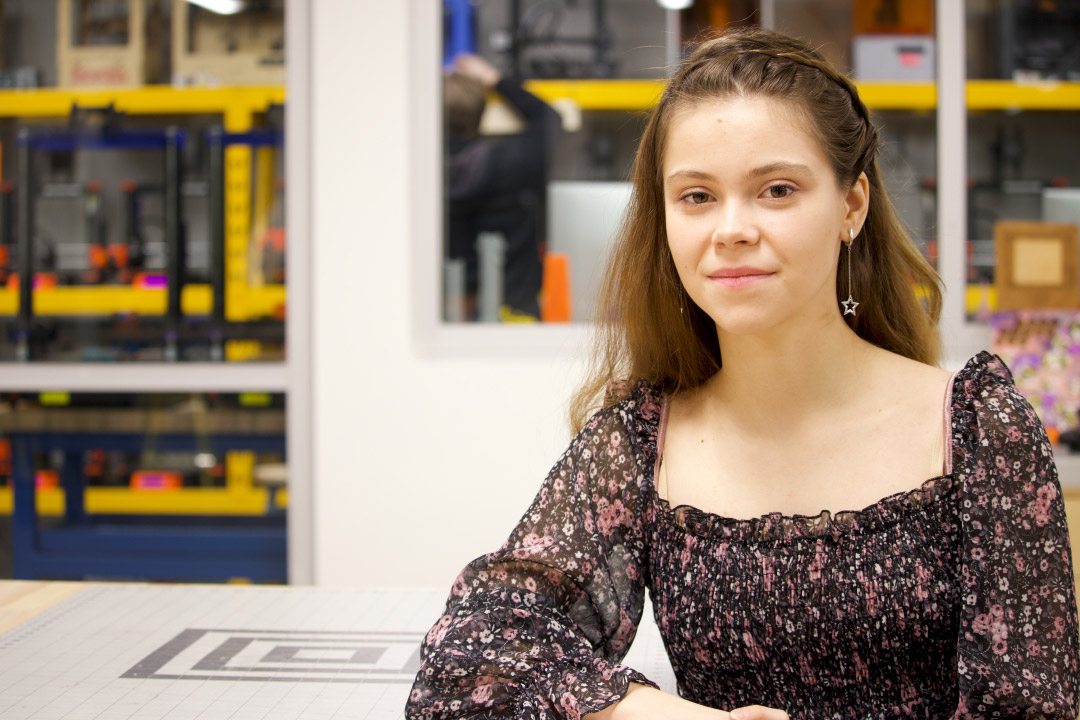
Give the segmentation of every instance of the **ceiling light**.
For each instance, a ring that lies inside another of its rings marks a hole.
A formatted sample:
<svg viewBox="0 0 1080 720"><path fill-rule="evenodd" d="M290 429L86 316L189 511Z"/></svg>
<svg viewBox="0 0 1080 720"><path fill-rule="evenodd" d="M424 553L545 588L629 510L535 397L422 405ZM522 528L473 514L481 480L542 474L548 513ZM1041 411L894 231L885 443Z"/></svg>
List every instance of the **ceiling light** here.
<svg viewBox="0 0 1080 720"><path fill-rule="evenodd" d="M693 0L657 0L657 3L663 8L671 10L678 10L690 8L693 4Z"/></svg>
<svg viewBox="0 0 1080 720"><path fill-rule="evenodd" d="M243 0L188 0L189 3L193 4L215 13L223 15L229 15L238 13L244 9L244 4Z"/></svg>

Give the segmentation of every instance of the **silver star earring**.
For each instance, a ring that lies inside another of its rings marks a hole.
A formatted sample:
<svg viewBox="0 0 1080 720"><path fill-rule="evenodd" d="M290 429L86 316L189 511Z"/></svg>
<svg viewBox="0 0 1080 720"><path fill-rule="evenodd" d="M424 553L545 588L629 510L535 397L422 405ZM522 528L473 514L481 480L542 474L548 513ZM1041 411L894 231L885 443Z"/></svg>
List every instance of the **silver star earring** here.
<svg viewBox="0 0 1080 720"><path fill-rule="evenodd" d="M852 294L851 265L851 248L855 235L853 228L849 228L849 240L845 243L847 247L847 270L849 293L848 299L842 302L844 309L844 315L856 316L856 309L859 303L854 300Z"/></svg>

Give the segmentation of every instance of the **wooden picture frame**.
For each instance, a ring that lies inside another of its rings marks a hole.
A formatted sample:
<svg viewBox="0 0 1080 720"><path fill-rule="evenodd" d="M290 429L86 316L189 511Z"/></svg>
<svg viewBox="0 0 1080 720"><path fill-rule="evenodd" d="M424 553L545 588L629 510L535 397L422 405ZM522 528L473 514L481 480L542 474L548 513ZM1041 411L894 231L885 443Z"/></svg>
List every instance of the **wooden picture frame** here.
<svg viewBox="0 0 1080 720"><path fill-rule="evenodd" d="M1007 220L996 222L994 228L995 252L995 273L998 296L997 309L1002 311L1028 309L1065 309L1074 310L1080 307L1080 247L1078 243L1078 228L1073 224Z"/></svg>

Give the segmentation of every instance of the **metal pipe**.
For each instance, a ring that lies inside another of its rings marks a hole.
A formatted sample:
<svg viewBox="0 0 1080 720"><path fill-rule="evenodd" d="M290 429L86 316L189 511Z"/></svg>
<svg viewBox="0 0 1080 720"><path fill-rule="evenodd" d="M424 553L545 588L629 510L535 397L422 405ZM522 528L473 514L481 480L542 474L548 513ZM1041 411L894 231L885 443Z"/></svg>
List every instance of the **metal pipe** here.
<svg viewBox="0 0 1080 720"><path fill-rule="evenodd" d="M64 490L65 504L65 520L68 525L85 524L88 520L85 505L85 481L83 477L82 451L74 450L56 451L62 459L61 476L61 483Z"/></svg>
<svg viewBox="0 0 1080 720"><path fill-rule="evenodd" d="M525 37L521 38L522 47L534 44L545 46L558 45L564 44L569 45L588 45L597 48L602 45L606 46L609 42L600 40L596 35L585 35L581 36L564 36L545 38L547 37Z"/></svg>
<svg viewBox="0 0 1080 720"><path fill-rule="evenodd" d="M775 0L759 0L759 12L760 26L764 29L771 30L775 30L777 26L776 17L776 9Z"/></svg>
<svg viewBox="0 0 1080 720"><path fill-rule="evenodd" d="M609 60L608 54L611 46L611 35L607 23L607 0L594 0L595 24L595 34L596 38L595 51L596 55L593 70L593 76L609 78L616 75L613 63Z"/></svg>
<svg viewBox="0 0 1080 720"><path fill-rule="evenodd" d="M211 336L211 360L217 362L225 361L224 342L226 317L225 312L225 239L224 143L222 127L214 127L209 134L208 216L209 226L210 256L209 260L212 297Z"/></svg>
<svg viewBox="0 0 1080 720"><path fill-rule="evenodd" d="M85 240L88 268L84 276L84 282L89 282L93 284L104 282L108 268L107 256L105 254L105 225L103 211L103 200L102 185L100 181L92 181L85 186L83 194L83 206L85 226Z"/></svg>
<svg viewBox="0 0 1080 720"><path fill-rule="evenodd" d="M677 69L682 59L681 16L681 10L665 10L666 30L666 56L667 70L666 74L670 77Z"/></svg>
<svg viewBox="0 0 1080 720"><path fill-rule="evenodd" d="M181 302L184 277L184 253L182 229L180 223L181 199L180 189L181 181L180 131L175 127L169 127L166 132L165 155L165 197L164 210L166 254L167 303L165 321L165 361L172 362L179 360L178 334L182 316Z"/></svg>
<svg viewBox="0 0 1080 720"><path fill-rule="evenodd" d="M520 25L521 19L521 0L511 0L510 7L510 36L511 40L510 47L510 60L511 76L519 79L523 77L520 66L522 37Z"/></svg>
<svg viewBox="0 0 1080 720"><path fill-rule="evenodd" d="M32 354L30 336L33 313L33 300L34 270L32 246L34 227L33 211L34 207L33 196L34 192L29 139L30 135L29 130L21 129L17 137L17 170L19 201L17 249L16 265L19 276L19 307L16 325L16 360L23 362L30 361Z"/></svg>
<svg viewBox="0 0 1080 720"><path fill-rule="evenodd" d="M8 182L4 182L0 187L0 257L0 285L6 284L10 275L12 264L11 253L14 237L13 186Z"/></svg>
<svg viewBox="0 0 1080 720"><path fill-rule="evenodd" d="M608 43L608 33L606 25L606 13L605 0L594 0L594 26L595 46L596 56L595 60L597 68L606 64L606 47Z"/></svg>
<svg viewBox="0 0 1080 720"><path fill-rule="evenodd" d="M123 227L120 241L126 248L128 267L131 271L141 268L144 260L144 245L141 234L138 199L138 185L133 181L128 180L121 183L120 189L123 197Z"/></svg>
<svg viewBox="0 0 1080 720"><path fill-rule="evenodd" d="M500 307L502 306L505 292L504 281L504 274L506 247L506 239L501 232L479 232L476 243L479 259L479 281L478 318L480 322L498 322Z"/></svg>
<svg viewBox="0 0 1080 720"><path fill-rule="evenodd" d="M457 258L444 260L444 321L452 323L458 323L467 321L465 300L466 286L465 276L466 272L466 263L464 259Z"/></svg>

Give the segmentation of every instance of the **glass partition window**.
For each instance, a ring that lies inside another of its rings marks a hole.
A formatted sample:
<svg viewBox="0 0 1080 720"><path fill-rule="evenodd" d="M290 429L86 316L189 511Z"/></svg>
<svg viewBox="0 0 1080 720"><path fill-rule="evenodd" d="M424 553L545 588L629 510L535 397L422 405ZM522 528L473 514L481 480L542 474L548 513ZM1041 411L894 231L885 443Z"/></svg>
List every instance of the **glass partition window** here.
<svg viewBox="0 0 1080 720"><path fill-rule="evenodd" d="M852 70L884 136L881 163L891 195L914 238L932 261L936 258L936 156L934 104L935 42L933 2L776 1L765 3L696 3L682 11L666 10L655 0L625 0L617 4L598 2L528 2L473 3L444 0L443 162L444 196L441 317L448 322L587 322L592 320L605 258L629 197L628 175L647 114L662 90L664 79L691 41L728 26L767 23L807 40L841 68ZM477 52L482 62L455 60L461 52Z"/></svg>
<svg viewBox="0 0 1080 720"><path fill-rule="evenodd" d="M1010 222L1021 221L1080 224L1080 191L1076 168L1080 166L1080 148L1073 140L1080 107L1075 101L1072 84L1080 80L1080 56L1074 51L1080 29L1080 8L1074 3L1041 3L1012 0L991 3L986 0L969 0L966 6L968 38L967 76L969 80L968 113L969 282L985 286L979 306L968 310L984 319L998 306L996 288L998 258L995 235Z"/></svg>
<svg viewBox="0 0 1080 720"><path fill-rule="evenodd" d="M637 141L644 126L644 112L658 96L666 73L669 15L655 0L629 0L620 3L568 2L444 3L444 154L445 202L443 250L443 319L452 322L563 322L589 319L603 258L628 197L626 180ZM475 52L483 60L459 59L460 52Z"/></svg>
<svg viewBox="0 0 1080 720"><path fill-rule="evenodd" d="M990 326L993 350L1010 366L1018 387L1037 411L1052 440L1080 424L1080 371L1077 367L1080 290L1078 231L1080 218L1080 149L1075 139L1080 113L1080 56L1075 49L1080 32L1080 7L1077 3L969 0L966 7L968 41L967 151L969 318Z"/></svg>

